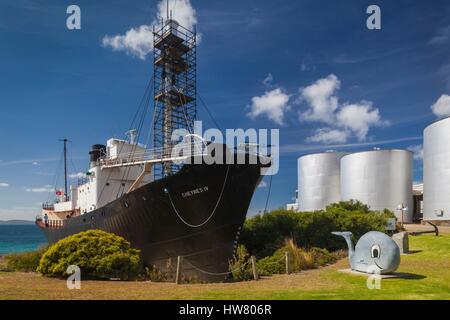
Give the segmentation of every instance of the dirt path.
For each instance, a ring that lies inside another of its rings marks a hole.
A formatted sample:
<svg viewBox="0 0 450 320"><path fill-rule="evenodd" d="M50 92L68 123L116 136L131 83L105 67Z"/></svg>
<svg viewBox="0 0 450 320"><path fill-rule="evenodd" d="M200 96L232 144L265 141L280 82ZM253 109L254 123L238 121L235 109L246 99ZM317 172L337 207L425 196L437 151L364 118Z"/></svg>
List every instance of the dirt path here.
<svg viewBox="0 0 450 320"><path fill-rule="evenodd" d="M431 226L427 224L428 225L416 224L405 224L404 226L406 230L410 232L427 231L434 231L434 228ZM446 226L438 226L439 232L441 234L450 234L450 227Z"/></svg>

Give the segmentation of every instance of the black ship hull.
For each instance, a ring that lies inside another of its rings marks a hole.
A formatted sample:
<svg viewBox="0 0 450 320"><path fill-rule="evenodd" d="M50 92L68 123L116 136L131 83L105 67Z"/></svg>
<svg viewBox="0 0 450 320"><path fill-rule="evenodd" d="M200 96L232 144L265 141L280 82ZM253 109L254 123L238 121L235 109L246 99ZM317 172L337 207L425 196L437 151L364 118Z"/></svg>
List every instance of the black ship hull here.
<svg viewBox="0 0 450 320"><path fill-rule="evenodd" d="M140 249L144 266L155 266L161 271L171 275L175 270L178 256L183 256L182 271L185 277L197 279L201 281L221 281L225 278L229 269L229 261L233 255L237 242L252 196L261 178L261 164L215 164L209 165L204 164L186 164L175 174L147 184L94 211L65 220L61 228L41 228L50 244L71 235L91 229L99 229L121 236L130 241L132 247Z"/></svg>

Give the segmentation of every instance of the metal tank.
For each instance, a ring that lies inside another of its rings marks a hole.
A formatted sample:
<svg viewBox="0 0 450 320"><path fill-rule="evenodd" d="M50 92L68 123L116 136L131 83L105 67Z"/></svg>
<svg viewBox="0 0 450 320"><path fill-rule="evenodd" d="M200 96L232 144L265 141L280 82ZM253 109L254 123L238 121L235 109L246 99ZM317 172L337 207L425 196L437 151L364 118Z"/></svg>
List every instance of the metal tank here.
<svg viewBox="0 0 450 320"><path fill-rule="evenodd" d="M412 179L412 167L413 159L411 151L401 150L371 150L373 151L358 152L344 156L341 160L341 197L343 201L353 199L358 200L370 206L371 210L380 210L388 209L394 212L397 218L402 221L402 210L399 210L399 206L407 207L407 211L403 211L403 222L412 222L413 210Z"/></svg>
<svg viewBox="0 0 450 320"><path fill-rule="evenodd" d="M426 127L424 131L423 185L423 216L424 220L450 220L450 118L446 118L437 121Z"/></svg>
<svg viewBox="0 0 450 320"><path fill-rule="evenodd" d="M324 209L329 204L340 201L340 159L348 153L340 152L326 152L307 155L298 158L298 196L299 194L298 207L298 211L312 211Z"/></svg>

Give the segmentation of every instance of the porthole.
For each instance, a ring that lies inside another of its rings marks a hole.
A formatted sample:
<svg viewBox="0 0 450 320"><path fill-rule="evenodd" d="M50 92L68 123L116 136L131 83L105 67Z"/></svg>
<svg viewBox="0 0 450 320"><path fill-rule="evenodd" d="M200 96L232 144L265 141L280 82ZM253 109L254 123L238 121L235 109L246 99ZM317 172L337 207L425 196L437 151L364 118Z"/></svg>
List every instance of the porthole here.
<svg viewBox="0 0 450 320"><path fill-rule="evenodd" d="M107 181L106 186L109 186L111 184L108 182Z"/></svg>

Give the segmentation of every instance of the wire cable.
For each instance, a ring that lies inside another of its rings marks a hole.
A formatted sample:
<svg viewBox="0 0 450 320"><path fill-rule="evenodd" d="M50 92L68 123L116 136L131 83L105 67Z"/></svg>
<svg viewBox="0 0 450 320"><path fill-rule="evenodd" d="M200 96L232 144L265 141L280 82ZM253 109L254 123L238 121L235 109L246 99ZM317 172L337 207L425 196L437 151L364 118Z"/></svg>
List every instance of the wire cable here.
<svg viewBox="0 0 450 320"><path fill-rule="evenodd" d="M219 125L208 108L206 104L201 97L199 93L197 93L199 99L201 103L204 108L215 125L220 131L222 131L221 127Z"/></svg>
<svg viewBox="0 0 450 320"><path fill-rule="evenodd" d="M268 204L270 196L271 191L272 179L273 175L271 175L269 179L268 193L267 196L265 206L264 213L268 212L267 211Z"/></svg>
<svg viewBox="0 0 450 320"><path fill-rule="evenodd" d="M186 225L192 228L196 228L201 227L207 223L213 216L222 198L223 194L226 184L230 167L230 165L227 165L227 169L223 184L217 201L214 208L211 213L206 220L199 224L195 225L188 222L180 215L173 202L169 191L166 187L167 193L172 207L174 211L180 220Z"/></svg>

